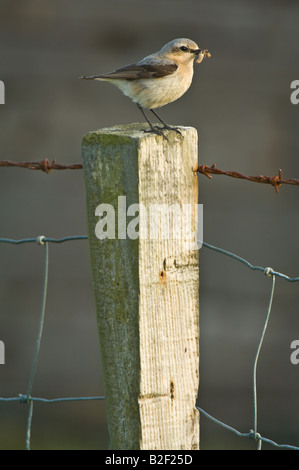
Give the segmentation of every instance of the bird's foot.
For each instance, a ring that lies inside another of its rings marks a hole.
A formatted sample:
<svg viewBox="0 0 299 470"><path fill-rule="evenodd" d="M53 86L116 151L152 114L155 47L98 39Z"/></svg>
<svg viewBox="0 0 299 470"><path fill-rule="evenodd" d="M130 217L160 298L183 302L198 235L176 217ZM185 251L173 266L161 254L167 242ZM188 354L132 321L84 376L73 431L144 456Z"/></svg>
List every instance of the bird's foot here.
<svg viewBox="0 0 299 470"><path fill-rule="evenodd" d="M179 134L182 135L182 134L179 128L175 127L172 127L168 125L165 122L163 126L155 126L155 129L159 129L157 130L161 131L165 129L168 130L175 131Z"/></svg>
<svg viewBox="0 0 299 470"><path fill-rule="evenodd" d="M141 129L143 132L148 133L154 133L160 136L161 136L168 141L168 139L164 134L162 131L162 129L166 129L163 127L153 126L149 128L151 129Z"/></svg>

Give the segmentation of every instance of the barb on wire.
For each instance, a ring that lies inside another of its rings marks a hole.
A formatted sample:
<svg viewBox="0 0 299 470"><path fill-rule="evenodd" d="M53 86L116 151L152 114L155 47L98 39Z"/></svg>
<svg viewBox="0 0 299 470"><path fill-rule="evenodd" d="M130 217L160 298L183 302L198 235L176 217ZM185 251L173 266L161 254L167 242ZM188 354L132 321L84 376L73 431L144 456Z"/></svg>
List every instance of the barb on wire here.
<svg viewBox="0 0 299 470"><path fill-rule="evenodd" d="M211 174L215 174L222 175L254 182L260 183L271 184L275 189L276 193L278 193L279 189L282 184L299 185L299 179L283 179L282 175L282 171L283 170L279 169L278 176L266 176L262 175L252 176L248 176L236 171L226 171L216 168L216 164L214 164L210 167L207 165L199 165L195 171L200 173L204 175L210 179L212 179Z"/></svg>
<svg viewBox="0 0 299 470"><path fill-rule="evenodd" d="M55 158L51 163L46 157L44 160L38 161L32 161L20 162L5 160L0 161L0 166L11 167L18 167L25 168L33 170L40 170L48 174L53 169L57 170L74 169L82 169L82 164L78 163L68 165L60 164L56 163Z"/></svg>

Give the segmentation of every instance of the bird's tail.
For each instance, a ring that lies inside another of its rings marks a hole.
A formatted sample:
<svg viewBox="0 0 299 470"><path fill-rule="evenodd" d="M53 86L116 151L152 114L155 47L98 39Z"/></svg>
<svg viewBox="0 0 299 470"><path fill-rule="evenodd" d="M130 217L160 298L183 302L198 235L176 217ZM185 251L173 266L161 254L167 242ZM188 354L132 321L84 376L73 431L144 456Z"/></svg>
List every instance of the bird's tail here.
<svg viewBox="0 0 299 470"><path fill-rule="evenodd" d="M79 79L94 80L105 80L105 78L108 78L104 76L106 75L95 75L93 76L80 76Z"/></svg>

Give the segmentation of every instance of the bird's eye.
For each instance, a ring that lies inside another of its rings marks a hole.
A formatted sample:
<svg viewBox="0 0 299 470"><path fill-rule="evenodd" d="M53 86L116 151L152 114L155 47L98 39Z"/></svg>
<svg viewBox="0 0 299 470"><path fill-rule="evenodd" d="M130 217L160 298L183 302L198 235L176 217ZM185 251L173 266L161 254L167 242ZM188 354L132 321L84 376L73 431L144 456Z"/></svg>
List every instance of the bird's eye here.
<svg viewBox="0 0 299 470"><path fill-rule="evenodd" d="M181 51L188 52L188 48L185 46L181 46L180 49Z"/></svg>

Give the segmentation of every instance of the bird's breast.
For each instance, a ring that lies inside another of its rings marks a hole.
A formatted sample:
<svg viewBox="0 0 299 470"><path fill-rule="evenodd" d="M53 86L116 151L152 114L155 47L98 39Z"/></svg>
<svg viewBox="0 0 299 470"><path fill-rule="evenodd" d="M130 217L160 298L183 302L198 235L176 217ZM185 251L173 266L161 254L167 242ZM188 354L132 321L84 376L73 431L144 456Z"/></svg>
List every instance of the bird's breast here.
<svg viewBox="0 0 299 470"><path fill-rule="evenodd" d="M177 71L170 75L158 78L123 80L119 79L111 80L107 80L115 85L127 96L144 108L152 109L161 107L178 99L187 91L191 84L193 75L193 68L185 71L179 67Z"/></svg>

